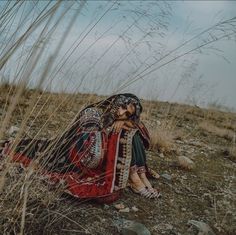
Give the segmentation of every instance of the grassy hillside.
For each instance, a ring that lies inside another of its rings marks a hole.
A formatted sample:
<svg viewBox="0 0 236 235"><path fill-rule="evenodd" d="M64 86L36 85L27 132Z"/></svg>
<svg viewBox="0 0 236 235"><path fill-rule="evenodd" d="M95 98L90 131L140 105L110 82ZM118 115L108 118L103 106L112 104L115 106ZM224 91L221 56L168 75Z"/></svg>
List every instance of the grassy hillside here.
<svg viewBox="0 0 236 235"><path fill-rule="evenodd" d="M161 188L162 198L155 201L145 199L133 193L127 188L119 201L109 205L103 205L88 201L80 201L63 194L63 185L59 188L53 185L48 185L35 171L23 170L18 164L9 163L6 159L2 158L0 163L1 179L4 183L0 199L1 216L0 221L0 230L4 234L15 234L23 231L27 234L119 234L114 224L115 219L124 218L141 222L149 229L152 234L197 234L197 229L187 224L189 220L203 221L209 225L217 235L235 234L236 228L235 184L236 164L236 114L165 102L156 102L142 101L144 109L142 118L150 131L152 139L151 149L148 153L148 160L149 166L156 170L162 177L158 180L152 181L155 187ZM25 90L17 102L14 110L7 121L6 130L8 130L13 126L19 127L22 132L28 136L40 138L44 137L51 138L63 131L84 105L102 99L94 95L84 94L79 95L44 93L33 90ZM15 97L17 87L3 86L0 89L0 112L1 124ZM115 207L119 202L130 208L129 212L119 212ZM179 156L184 156L193 161L190 165L186 162ZM6 131L2 138L9 138L10 134ZM135 206L137 211L131 210Z"/></svg>

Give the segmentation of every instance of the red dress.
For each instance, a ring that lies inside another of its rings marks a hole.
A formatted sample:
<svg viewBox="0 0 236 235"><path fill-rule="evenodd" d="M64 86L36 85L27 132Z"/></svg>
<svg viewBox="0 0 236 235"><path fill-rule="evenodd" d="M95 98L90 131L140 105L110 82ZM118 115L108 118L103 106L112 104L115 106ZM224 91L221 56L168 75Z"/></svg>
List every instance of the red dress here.
<svg viewBox="0 0 236 235"><path fill-rule="evenodd" d="M82 111L79 115L77 119L69 129L61 136L53 140L42 140L22 139L14 151L13 160L22 163L25 167L32 163L40 165L41 173L50 180L56 183L63 182L66 186L66 192L78 198L106 198L111 201L117 198L118 192L127 186L132 155L132 139L135 133L139 132L142 137L145 146L148 147L149 141L148 133L144 125L140 122L136 123L136 128L128 132L124 130L117 134L110 131L111 122L107 125L101 126L104 116L104 110L99 107L90 106ZM12 151L10 143L4 150L4 154L8 154Z"/></svg>

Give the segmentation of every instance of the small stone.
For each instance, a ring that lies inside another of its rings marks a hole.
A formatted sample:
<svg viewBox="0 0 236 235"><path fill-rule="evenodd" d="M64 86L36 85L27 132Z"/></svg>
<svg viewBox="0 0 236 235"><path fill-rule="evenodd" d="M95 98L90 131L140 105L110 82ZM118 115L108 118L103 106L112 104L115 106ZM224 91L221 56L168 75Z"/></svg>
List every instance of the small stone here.
<svg viewBox="0 0 236 235"><path fill-rule="evenodd" d="M187 180L187 176L183 176L181 177L183 180Z"/></svg>
<svg viewBox="0 0 236 235"><path fill-rule="evenodd" d="M159 157L164 158L164 154L162 152L161 154L160 152Z"/></svg>
<svg viewBox="0 0 236 235"><path fill-rule="evenodd" d="M157 225L153 226L153 230L158 231L159 227L160 226Z"/></svg>
<svg viewBox="0 0 236 235"><path fill-rule="evenodd" d="M133 210L131 211L137 212L139 209L135 206L134 205L131 209Z"/></svg>
<svg viewBox="0 0 236 235"><path fill-rule="evenodd" d="M184 212L186 211L186 208L181 208L181 211Z"/></svg>
<svg viewBox="0 0 236 235"><path fill-rule="evenodd" d="M170 224L166 224L166 229L168 230L172 230L173 228L174 227Z"/></svg>
<svg viewBox="0 0 236 235"><path fill-rule="evenodd" d="M125 207L123 203L120 203L113 206L118 210L124 209Z"/></svg>
<svg viewBox="0 0 236 235"><path fill-rule="evenodd" d="M11 126L9 130L8 131L8 135L12 136L12 135L16 134L19 130L19 128L15 126Z"/></svg>
<svg viewBox="0 0 236 235"><path fill-rule="evenodd" d="M106 210L109 209L109 205L106 204L102 207Z"/></svg>
<svg viewBox="0 0 236 235"><path fill-rule="evenodd" d="M118 229L121 235L151 235L150 231L146 228L146 226L142 224L135 221L128 220L124 219L119 219L115 221L114 222L114 223Z"/></svg>
<svg viewBox="0 0 236 235"><path fill-rule="evenodd" d="M169 181L173 180L172 179L172 176L168 174L164 173L165 174L161 174L161 177Z"/></svg>
<svg viewBox="0 0 236 235"><path fill-rule="evenodd" d="M178 156L177 158L179 166L184 169L190 170L194 168L195 165L193 161L187 157L185 156Z"/></svg>
<svg viewBox="0 0 236 235"><path fill-rule="evenodd" d="M208 215L210 213L209 210L204 210L204 213Z"/></svg>
<svg viewBox="0 0 236 235"><path fill-rule="evenodd" d="M118 212L129 213L130 211L130 210L127 206L126 208L118 210L120 211Z"/></svg>
<svg viewBox="0 0 236 235"><path fill-rule="evenodd" d="M215 234L211 228L205 223L201 221L191 220L190 221L189 219L188 224L192 225L197 228L199 232L198 235L215 235Z"/></svg>

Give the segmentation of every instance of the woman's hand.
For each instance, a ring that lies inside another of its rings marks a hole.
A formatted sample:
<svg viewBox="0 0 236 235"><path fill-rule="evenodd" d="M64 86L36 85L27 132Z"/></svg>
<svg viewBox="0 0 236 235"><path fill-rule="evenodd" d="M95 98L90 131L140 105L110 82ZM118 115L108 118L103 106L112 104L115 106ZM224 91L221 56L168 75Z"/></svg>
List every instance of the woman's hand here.
<svg viewBox="0 0 236 235"><path fill-rule="evenodd" d="M112 126L113 131L117 133L119 133L122 128L123 127L125 122L121 120L118 120L114 122Z"/></svg>
<svg viewBox="0 0 236 235"><path fill-rule="evenodd" d="M130 128L134 128L135 127L134 123L130 120L126 120L124 124L128 127Z"/></svg>
<svg viewBox="0 0 236 235"><path fill-rule="evenodd" d="M114 122L112 126L113 131L117 133L118 133L122 130L120 129L130 130L131 128L131 127L127 125L127 121L123 120L118 120Z"/></svg>

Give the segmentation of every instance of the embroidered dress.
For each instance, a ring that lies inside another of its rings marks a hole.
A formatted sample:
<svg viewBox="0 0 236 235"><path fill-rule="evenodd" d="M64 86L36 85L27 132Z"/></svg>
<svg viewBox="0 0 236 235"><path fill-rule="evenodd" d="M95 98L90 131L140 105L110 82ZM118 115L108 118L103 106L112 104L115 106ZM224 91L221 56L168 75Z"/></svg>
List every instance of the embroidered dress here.
<svg viewBox="0 0 236 235"><path fill-rule="evenodd" d="M14 151L13 160L22 163L25 167L32 163L38 164L41 173L55 183L62 181L66 184L66 192L80 198L94 198L107 197L115 194L127 186L130 169L132 171L144 172L147 170L146 161L145 149L149 147L149 135L143 123L139 120L142 107L138 98L131 94L118 94L98 103L90 105L81 111L73 124L62 135L55 139L49 140L22 139L14 150L12 149L11 143L7 144L3 152L6 156ZM123 130L118 133L111 132L111 126L117 118L117 111L120 106L124 108L131 103L135 106L135 113L129 118L134 124L134 128L130 131Z"/></svg>

